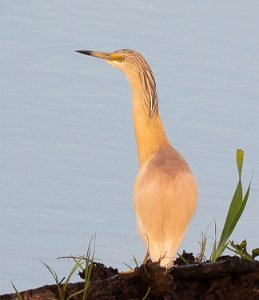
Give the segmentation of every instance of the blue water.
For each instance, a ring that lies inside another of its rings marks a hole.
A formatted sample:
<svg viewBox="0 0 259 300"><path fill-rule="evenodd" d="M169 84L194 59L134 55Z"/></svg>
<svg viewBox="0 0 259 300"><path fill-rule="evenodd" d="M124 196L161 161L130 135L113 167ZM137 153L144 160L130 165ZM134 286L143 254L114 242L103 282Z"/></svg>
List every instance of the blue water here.
<svg viewBox="0 0 259 300"><path fill-rule="evenodd" d="M131 115L131 96L127 81L121 73L101 61L74 53L75 49L85 49L107 51L124 48L132 48L142 53L150 63L157 81L161 115L169 137L173 145L182 152L187 159L198 181L200 193L198 208L182 246L186 250L198 253L201 234L215 218L220 232L237 179L235 152L237 148L245 149L244 182L246 186L253 174L252 190L247 208L233 236L237 242L246 237L250 248L258 247L259 175L259 51L258 28L259 3L255 1L164 1L160 2L118 1L46 1L4 0L0 6L0 88L1 92L0 127L0 266L0 293L12 292L11 279L19 290L36 287L54 282L40 260L53 267L61 278L66 275L71 266L66 260L56 260L60 256L84 254L92 236L96 234L95 256L108 265L125 269L123 262L131 264L133 255L141 262L144 254L144 246L137 236L132 201L132 188L138 167ZM213 236L213 225L208 231L207 236ZM213 239L209 239L208 256Z"/></svg>

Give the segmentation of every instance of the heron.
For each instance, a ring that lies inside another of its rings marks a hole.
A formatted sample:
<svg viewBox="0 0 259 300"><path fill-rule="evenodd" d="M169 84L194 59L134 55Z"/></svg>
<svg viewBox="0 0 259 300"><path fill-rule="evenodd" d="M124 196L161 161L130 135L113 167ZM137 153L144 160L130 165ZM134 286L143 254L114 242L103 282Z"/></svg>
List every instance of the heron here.
<svg viewBox="0 0 259 300"><path fill-rule="evenodd" d="M112 53L84 50L76 50L76 52L101 59L110 64L124 73L128 80L132 91L132 111L139 165L139 170L135 180L133 192L133 200L137 226L140 237L144 240L147 250L144 262L149 258L154 262L158 262L161 267L170 268L173 264L179 248L183 239L190 221L196 210L198 194L198 190L195 178L189 166L184 158L170 143L166 135L163 124L158 111L158 97L156 89L156 83L152 72L147 62L141 54L135 51L127 49L113 51Z"/></svg>

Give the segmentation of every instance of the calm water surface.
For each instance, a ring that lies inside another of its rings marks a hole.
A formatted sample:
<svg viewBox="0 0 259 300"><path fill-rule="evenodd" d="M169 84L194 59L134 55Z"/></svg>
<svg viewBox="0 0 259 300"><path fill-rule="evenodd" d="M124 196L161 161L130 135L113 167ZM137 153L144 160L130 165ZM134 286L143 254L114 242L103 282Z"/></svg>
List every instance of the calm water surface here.
<svg viewBox="0 0 259 300"><path fill-rule="evenodd" d="M172 144L184 154L196 175L200 190L199 207L181 248L198 252L200 236L214 218L220 230L237 180L235 152L238 147L245 149L244 180L246 184L254 173L251 195L247 208L233 237L237 242L246 237L250 249L259 245L258 237L259 225L258 217L259 205L259 133L259 52L258 25L259 5L257 1L209 1L163 1L158 4L154 1L144 2L134 1L43 1L7 0L0 3L0 88L1 92L0 127L0 236L1 254L0 293L12 291L10 280L21 290L53 282L52 277L39 261L41 260L52 266L62 279L71 266L67 261L56 260L58 256L84 254L93 234L96 234L96 257L115 267L124 268L123 262L130 264L134 254L140 262L144 254L144 248L136 233L132 201L132 188L138 165L131 116L131 96L127 81L122 74L103 62L76 54L73 50L84 49L107 51L123 48L131 48L140 51L148 60L156 76L160 103L160 112ZM212 235L213 229L209 228L208 235Z"/></svg>

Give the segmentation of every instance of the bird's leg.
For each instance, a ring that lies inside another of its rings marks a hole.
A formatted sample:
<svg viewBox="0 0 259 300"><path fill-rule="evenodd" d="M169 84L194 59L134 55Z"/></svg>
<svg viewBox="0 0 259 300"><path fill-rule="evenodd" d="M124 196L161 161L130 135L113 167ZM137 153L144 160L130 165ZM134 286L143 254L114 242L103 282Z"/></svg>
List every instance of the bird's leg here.
<svg viewBox="0 0 259 300"><path fill-rule="evenodd" d="M149 252L147 249L145 256L143 260L143 263L141 264L145 265L146 264L149 257Z"/></svg>
<svg viewBox="0 0 259 300"><path fill-rule="evenodd" d="M146 239L146 246L147 248L146 253L144 257L143 262L143 263L141 264L146 265L149 257L150 257L149 248L149 239L147 235L148 234L144 234L144 235Z"/></svg>

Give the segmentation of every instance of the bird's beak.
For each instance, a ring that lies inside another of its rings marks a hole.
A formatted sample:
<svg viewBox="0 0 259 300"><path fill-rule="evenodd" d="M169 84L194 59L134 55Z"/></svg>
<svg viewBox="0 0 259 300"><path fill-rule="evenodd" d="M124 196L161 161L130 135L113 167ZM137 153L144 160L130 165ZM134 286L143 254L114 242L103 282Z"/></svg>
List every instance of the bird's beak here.
<svg viewBox="0 0 259 300"><path fill-rule="evenodd" d="M87 55L103 59L107 61L109 61L113 60L112 55L111 57L111 53L101 52L85 50L78 50L74 51L76 52Z"/></svg>

